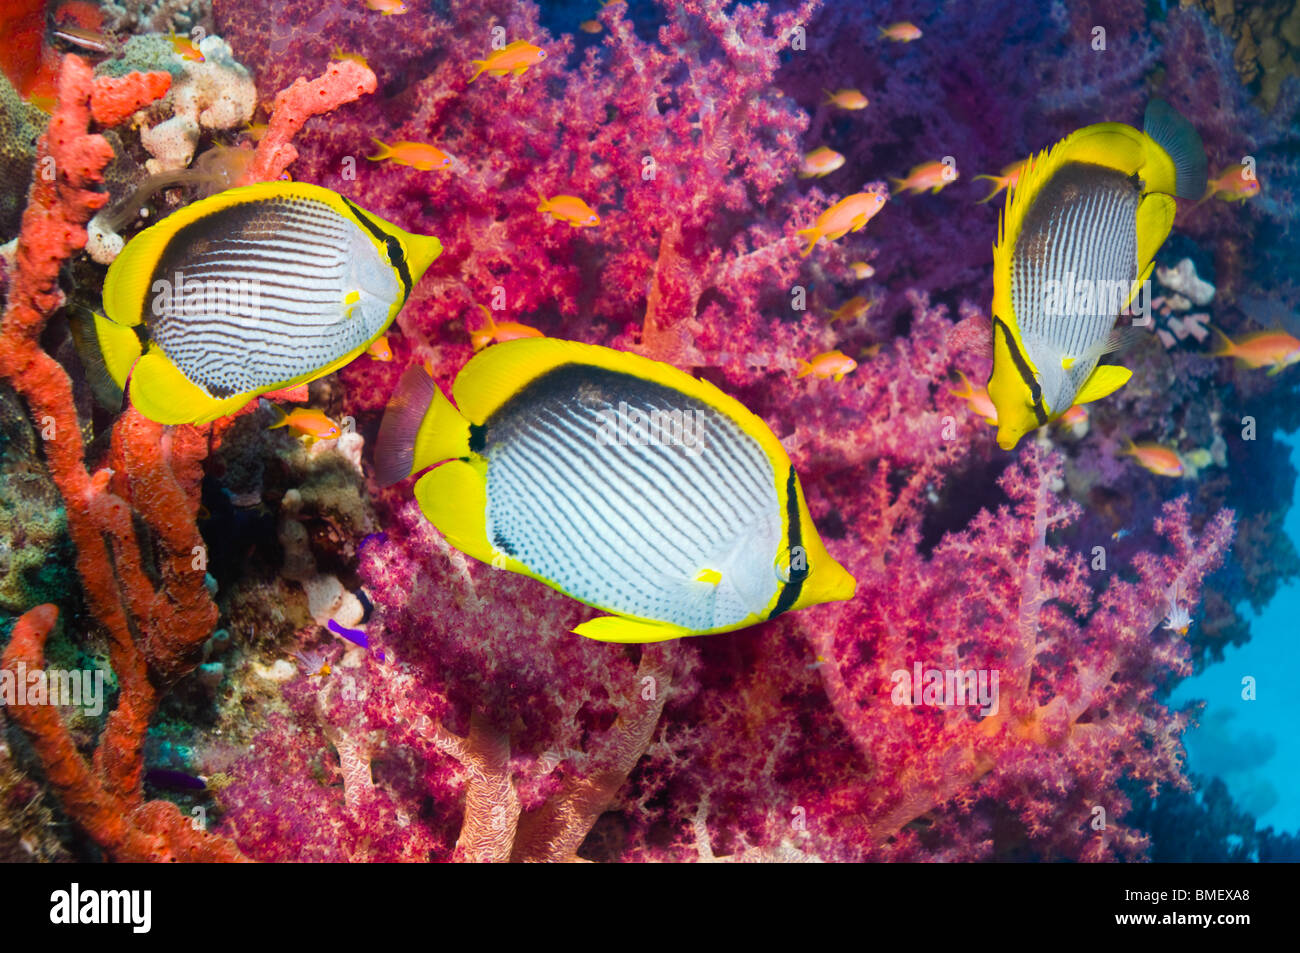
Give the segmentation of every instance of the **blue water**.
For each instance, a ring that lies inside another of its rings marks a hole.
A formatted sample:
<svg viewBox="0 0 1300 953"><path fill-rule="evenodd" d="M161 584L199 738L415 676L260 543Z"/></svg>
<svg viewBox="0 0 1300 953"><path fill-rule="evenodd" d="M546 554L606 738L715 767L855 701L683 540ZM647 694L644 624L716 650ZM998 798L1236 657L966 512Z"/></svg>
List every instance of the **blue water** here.
<svg viewBox="0 0 1300 953"><path fill-rule="evenodd" d="M1227 649L1223 663L1210 665L1198 676L1185 680L1173 693L1171 703L1177 708L1197 698L1207 701L1200 725L1185 736L1191 772L1222 777L1235 801L1258 819L1259 827L1272 826L1279 832L1300 830L1300 717L1297 706L1297 679L1300 675L1300 583L1283 587L1262 613L1254 614L1247 605L1239 609L1251 622L1251 639L1244 647ZM1294 500L1283 527L1292 540L1300 546L1300 510ZM1292 463L1300 468L1300 434L1280 437L1292 450ZM1248 675L1255 679L1255 701L1242 699L1243 681Z"/></svg>

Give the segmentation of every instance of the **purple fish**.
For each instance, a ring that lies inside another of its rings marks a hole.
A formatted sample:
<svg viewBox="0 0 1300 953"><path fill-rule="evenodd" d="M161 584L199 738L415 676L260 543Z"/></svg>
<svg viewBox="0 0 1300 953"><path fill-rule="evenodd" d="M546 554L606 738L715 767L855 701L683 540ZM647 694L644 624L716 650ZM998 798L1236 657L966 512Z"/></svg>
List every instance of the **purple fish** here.
<svg viewBox="0 0 1300 953"><path fill-rule="evenodd" d="M369 643L366 633L362 630L343 627L334 620L330 619L327 624L328 629L338 635L364 648L369 648Z"/></svg>
<svg viewBox="0 0 1300 953"><path fill-rule="evenodd" d="M207 787L204 779L183 772L170 769L156 768L147 770L145 777L146 781L156 787L174 790L203 790Z"/></svg>

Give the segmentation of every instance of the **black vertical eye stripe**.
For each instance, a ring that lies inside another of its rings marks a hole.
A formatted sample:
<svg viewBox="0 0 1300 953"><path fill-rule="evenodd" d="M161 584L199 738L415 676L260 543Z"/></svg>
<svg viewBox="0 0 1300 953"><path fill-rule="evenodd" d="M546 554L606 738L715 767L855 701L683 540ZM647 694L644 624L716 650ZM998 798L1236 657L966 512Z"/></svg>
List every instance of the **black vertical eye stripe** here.
<svg viewBox="0 0 1300 953"><path fill-rule="evenodd" d="M1032 408L1040 426L1045 425L1048 421L1048 416L1043 403L1041 388L1026 360L1017 347L1008 325L999 317L994 315L993 320L994 333L1001 329L1006 339L1008 350L1015 366L1022 379L1030 391L1032 400Z"/></svg>
<svg viewBox="0 0 1300 953"><path fill-rule="evenodd" d="M793 565L795 552L802 546L802 533L798 501L797 478L792 465L788 472L787 489L788 550ZM797 602L803 585L811 570L811 566L799 571L794 570L791 564L789 580L784 583L776 604L767 618L774 618L788 610Z"/></svg>
<svg viewBox="0 0 1300 953"><path fill-rule="evenodd" d="M402 300L405 301L412 289L412 278L399 241L393 236L387 234L361 209L344 197L340 196L342 200L354 214L359 222L387 249L390 262L397 272L402 283L404 291Z"/></svg>

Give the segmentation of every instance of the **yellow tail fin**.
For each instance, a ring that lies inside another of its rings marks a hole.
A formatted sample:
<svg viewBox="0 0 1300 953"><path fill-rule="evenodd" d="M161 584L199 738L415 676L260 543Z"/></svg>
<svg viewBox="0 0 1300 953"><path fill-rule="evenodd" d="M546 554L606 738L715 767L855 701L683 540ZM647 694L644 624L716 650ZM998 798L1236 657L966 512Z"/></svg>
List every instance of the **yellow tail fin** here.
<svg viewBox="0 0 1300 953"><path fill-rule="evenodd" d="M392 148L387 144L376 138L371 137L373 143L378 147L379 152L375 155L365 157L372 161L381 161L392 156L393 152Z"/></svg>

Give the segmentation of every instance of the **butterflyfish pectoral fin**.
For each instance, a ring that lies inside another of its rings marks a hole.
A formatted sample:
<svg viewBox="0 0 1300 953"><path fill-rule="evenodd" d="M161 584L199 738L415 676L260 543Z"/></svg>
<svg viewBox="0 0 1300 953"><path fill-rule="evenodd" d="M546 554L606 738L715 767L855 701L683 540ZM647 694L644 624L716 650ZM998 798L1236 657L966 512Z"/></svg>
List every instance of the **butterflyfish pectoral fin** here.
<svg viewBox="0 0 1300 953"><path fill-rule="evenodd" d="M1082 404L1095 401L1105 397L1117 390L1127 382L1132 374L1130 369L1117 365L1103 365L1096 368L1075 397L1074 404Z"/></svg>
<svg viewBox="0 0 1300 953"><path fill-rule="evenodd" d="M665 641L679 638L693 634L689 629L668 623L642 620L610 615L597 617L580 624L571 631L597 641L624 643L643 643Z"/></svg>
<svg viewBox="0 0 1300 953"><path fill-rule="evenodd" d="M467 461L455 460L441 465L424 476L415 484L414 495L422 511L452 546L485 563L500 565L497 549L488 540L485 526L487 501L485 472Z"/></svg>
<svg viewBox="0 0 1300 953"><path fill-rule="evenodd" d="M162 424L208 423L233 413L255 396L250 393L241 393L224 399L212 396L185 377L155 344L136 362L130 376L128 393L132 404L147 418Z"/></svg>
<svg viewBox="0 0 1300 953"><path fill-rule="evenodd" d="M707 583L716 586L721 582L722 578L721 574L716 570L709 568L702 568L695 577L693 581Z"/></svg>

